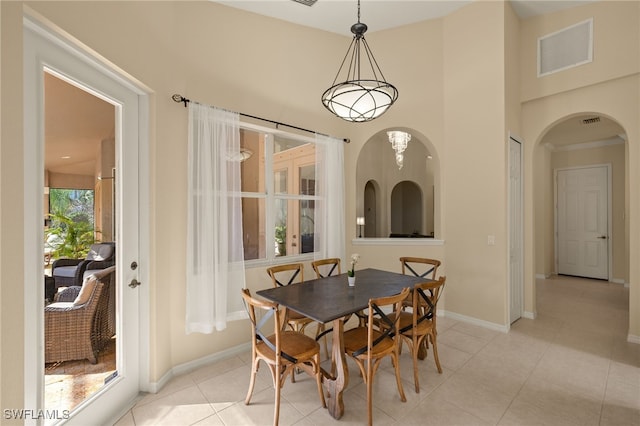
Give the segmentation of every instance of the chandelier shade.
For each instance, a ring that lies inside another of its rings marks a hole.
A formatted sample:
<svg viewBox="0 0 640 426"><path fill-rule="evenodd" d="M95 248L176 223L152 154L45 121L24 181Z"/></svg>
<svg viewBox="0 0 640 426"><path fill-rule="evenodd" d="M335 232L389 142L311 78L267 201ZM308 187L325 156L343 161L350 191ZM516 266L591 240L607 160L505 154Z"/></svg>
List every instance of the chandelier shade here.
<svg viewBox="0 0 640 426"><path fill-rule="evenodd" d="M327 109L340 118L353 122L364 122L373 120L383 114L398 98L398 91L394 86L386 81L363 34L368 30L366 24L360 22L360 1L358 1L358 22L352 25L351 30L354 36L336 76L331 86L322 94L322 103ZM361 62L361 51L366 60Z"/></svg>

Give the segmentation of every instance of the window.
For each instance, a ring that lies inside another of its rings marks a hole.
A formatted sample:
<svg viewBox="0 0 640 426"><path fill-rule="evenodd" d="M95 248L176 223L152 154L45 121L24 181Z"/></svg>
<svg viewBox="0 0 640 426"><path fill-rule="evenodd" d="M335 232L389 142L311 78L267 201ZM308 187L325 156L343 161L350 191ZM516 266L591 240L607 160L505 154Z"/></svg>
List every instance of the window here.
<svg viewBox="0 0 640 426"><path fill-rule="evenodd" d="M271 260L278 257L302 255L314 251L315 191L315 173L316 153L315 144L308 138L277 132L272 133L248 128L242 128L240 134L241 149L247 158L241 163L243 226L243 237L245 260Z"/></svg>

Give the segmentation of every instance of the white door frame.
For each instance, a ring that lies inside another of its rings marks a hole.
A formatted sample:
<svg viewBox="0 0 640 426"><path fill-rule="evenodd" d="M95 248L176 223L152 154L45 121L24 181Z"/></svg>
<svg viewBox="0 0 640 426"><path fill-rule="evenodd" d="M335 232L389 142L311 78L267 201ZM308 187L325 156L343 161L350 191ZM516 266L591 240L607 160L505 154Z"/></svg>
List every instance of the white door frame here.
<svg viewBox="0 0 640 426"><path fill-rule="evenodd" d="M520 138L510 133L509 132L508 143L509 160L508 167L508 192L509 196L508 205L508 238L509 244L507 256L508 256L509 280L508 293L508 323L510 324L524 315L524 196L524 172L524 153L523 144ZM518 206L513 205L517 201L511 199L511 181L510 177L511 159L511 141L520 144L520 182L518 190L520 195ZM515 232L520 242L520 246L518 256L519 271L516 271L519 280L515 283L511 280L512 273L511 269L512 261L512 247L511 242ZM512 296L514 292L519 293L519 307L520 312L514 314L513 310ZM514 228L511 218L514 209L519 210L519 222L518 227Z"/></svg>
<svg viewBox="0 0 640 426"><path fill-rule="evenodd" d="M24 395L25 407L44 410L44 329L43 263L34 264L31 260L42 258L43 232L39 232L43 224L43 194L44 181L43 78L38 78L46 61L42 56L47 56L54 62L60 62L61 52L83 66L91 69L117 85L134 94L138 98L137 136L138 140L139 212L139 221L141 225L149 223L149 169L148 158L149 122L148 89L71 36L26 8L23 23L25 31L24 79L24 260L25 293L24 344L25 363L24 372ZM138 261L139 266L134 275L143 283L138 289L138 318L139 324L138 339L139 345L138 366L139 376L137 386L139 390L149 390L149 286L144 284L149 282L149 228L139 226ZM100 421L103 416L117 413L108 413L97 404L87 404L79 413L77 421ZM129 279L132 274L119 267L118 275L121 280ZM42 420L32 419L24 424L39 424ZM44 50L40 38L50 48ZM27 32L38 36L27 36Z"/></svg>
<svg viewBox="0 0 640 426"><path fill-rule="evenodd" d="M554 263L555 273L557 274L559 269L558 242L558 188L557 177L558 171L576 170L588 168L595 168L604 167L607 171L607 280L612 281L612 254L613 242L612 238L613 234L612 229L612 166L609 162L604 164L595 164L570 167L563 167L554 169L554 257Z"/></svg>

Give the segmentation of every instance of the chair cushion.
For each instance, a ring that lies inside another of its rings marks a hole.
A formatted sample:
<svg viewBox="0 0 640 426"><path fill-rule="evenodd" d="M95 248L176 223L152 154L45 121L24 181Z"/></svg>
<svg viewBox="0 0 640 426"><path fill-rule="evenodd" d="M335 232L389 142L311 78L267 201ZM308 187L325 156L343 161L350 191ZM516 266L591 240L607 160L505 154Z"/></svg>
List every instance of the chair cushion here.
<svg viewBox="0 0 640 426"><path fill-rule="evenodd" d="M77 269L77 265L73 265L75 266L66 266L56 267L53 272L54 276L72 278L74 277Z"/></svg>
<svg viewBox="0 0 640 426"><path fill-rule="evenodd" d="M113 255L114 251L114 244L93 244L89 252L86 257L87 260L95 260L99 261L106 260L110 259Z"/></svg>
<svg viewBox="0 0 640 426"><path fill-rule="evenodd" d="M85 304L89 299L97 283L97 279L95 275L90 275L84 279L82 287L76 299L74 300L73 305L76 306Z"/></svg>
<svg viewBox="0 0 640 426"><path fill-rule="evenodd" d="M63 311L72 309L75 305L71 302L56 302L48 305L45 308L46 311Z"/></svg>

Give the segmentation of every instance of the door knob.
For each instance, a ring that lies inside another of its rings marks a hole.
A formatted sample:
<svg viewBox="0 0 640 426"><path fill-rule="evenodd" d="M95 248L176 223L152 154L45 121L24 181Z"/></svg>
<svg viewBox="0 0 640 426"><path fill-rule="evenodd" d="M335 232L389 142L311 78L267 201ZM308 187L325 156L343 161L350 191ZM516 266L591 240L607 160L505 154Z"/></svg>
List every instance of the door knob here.
<svg viewBox="0 0 640 426"><path fill-rule="evenodd" d="M142 284L139 281L134 278L129 284L129 287L134 288Z"/></svg>

